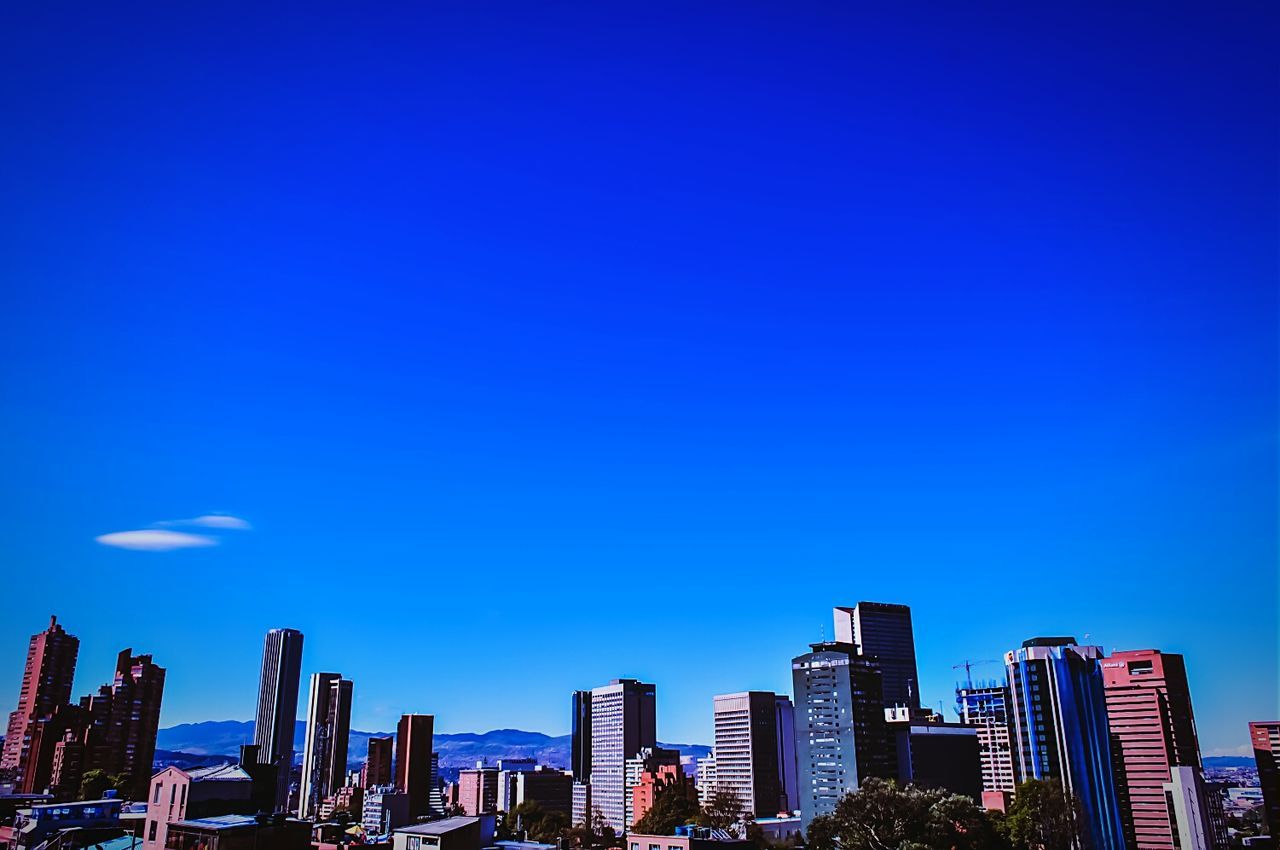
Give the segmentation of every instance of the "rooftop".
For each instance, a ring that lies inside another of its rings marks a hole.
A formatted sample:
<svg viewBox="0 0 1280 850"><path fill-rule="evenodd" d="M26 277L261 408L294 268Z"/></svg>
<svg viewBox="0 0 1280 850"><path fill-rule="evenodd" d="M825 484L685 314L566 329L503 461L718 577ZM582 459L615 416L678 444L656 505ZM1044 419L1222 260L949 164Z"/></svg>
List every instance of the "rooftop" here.
<svg viewBox="0 0 1280 850"><path fill-rule="evenodd" d="M195 768L185 771L192 781L252 781L252 777L239 764L226 764Z"/></svg>
<svg viewBox="0 0 1280 850"><path fill-rule="evenodd" d="M480 817L456 816L417 825L399 828L393 831L398 834L429 835L441 835L479 823Z"/></svg>

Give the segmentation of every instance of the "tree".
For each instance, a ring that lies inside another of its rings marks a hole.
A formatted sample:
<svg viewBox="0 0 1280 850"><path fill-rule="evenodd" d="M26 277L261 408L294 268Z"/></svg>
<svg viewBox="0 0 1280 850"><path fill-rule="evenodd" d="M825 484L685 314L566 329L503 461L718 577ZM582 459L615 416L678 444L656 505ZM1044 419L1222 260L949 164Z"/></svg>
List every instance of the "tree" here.
<svg viewBox="0 0 1280 850"><path fill-rule="evenodd" d="M716 787L709 796L700 821L702 825L720 829L727 829L742 819L744 806L740 797L734 789Z"/></svg>
<svg viewBox="0 0 1280 850"><path fill-rule="evenodd" d="M1074 846L1080 823L1079 802L1068 795L1056 780L1027 780L1018 786L1000 829L1015 850L1070 850Z"/></svg>
<svg viewBox="0 0 1280 850"><path fill-rule="evenodd" d="M811 850L1004 850L1007 846L984 811L970 798L934 789L921 789L914 786L899 787L895 782L869 777L858 791L847 794L838 802L833 813L813 818L808 832L807 845Z"/></svg>
<svg viewBox="0 0 1280 850"><path fill-rule="evenodd" d="M79 800L94 800L101 799L107 791L113 790L121 794L129 785L129 778L122 774L110 775L99 769L92 769L83 773L79 790Z"/></svg>
<svg viewBox="0 0 1280 850"><path fill-rule="evenodd" d="M654 801L648 812L632 827L636 833L655 835L673 835L676 827L695 822L701 814L698 804L695 790L690 782L683 776L665 781L661 779L657 779Z"/></svg>

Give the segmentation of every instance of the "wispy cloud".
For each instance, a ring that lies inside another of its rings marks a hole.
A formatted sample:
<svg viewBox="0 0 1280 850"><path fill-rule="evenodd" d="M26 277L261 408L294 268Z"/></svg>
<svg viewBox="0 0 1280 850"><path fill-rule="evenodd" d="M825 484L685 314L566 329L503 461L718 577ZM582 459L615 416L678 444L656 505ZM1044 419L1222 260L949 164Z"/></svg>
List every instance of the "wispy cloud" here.
<svg viewBox="0 0 1280 850"><path fill-rule="evenodd" d="M95 538L98 543L118 548L145 551L168 551L178 549L217 546L218 540L210 536L162 529L146 529L108 533Z"/></svg>
<svg viewBox="0 0 1280 850"><path fill-rule="evenodd" d="M253 528L249 522L241 518L227 514L208 514L188 519L166 521L155 524L160 527L182 527L186 526L228 530L249 530Z"/></svg>
<svg viewBox="0 0 1280 850"><path fill-rule="evenodd" d="M1204 754L1211 757L1232 756L1251 756L1255 753L1250 745L1241 745L1233 748L1229 747L1223 747L1215 748Z"/></svg>

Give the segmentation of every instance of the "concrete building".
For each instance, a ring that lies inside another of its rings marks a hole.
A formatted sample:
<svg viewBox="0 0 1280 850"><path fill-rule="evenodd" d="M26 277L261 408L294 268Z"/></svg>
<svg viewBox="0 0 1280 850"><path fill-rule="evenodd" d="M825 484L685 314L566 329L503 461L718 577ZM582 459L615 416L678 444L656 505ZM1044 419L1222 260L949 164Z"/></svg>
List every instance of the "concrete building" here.
<svg viewBox="0 0 1280 850"><path fill-rule="evenodd" d="M784 785L783 748L780 744L780 713L778 696L771 692L751 691L713 697L714 731L714 749L716 760L715 789L734 793L742 803L743 812L755 817L772 817L789 810ZM794 753L794 737L789 748Z"/></svg>
<svg viewBox="0 0 1280 850"><path fill-rule="evenodd" d="M1189 767L1199 771L1201 760L1185 665L1182 656L1153 650L1117 651L1101 662L1117 796L1129 850L1173 850L1178 846L1165 786L1171 781L1171 768Z"/></svg>
<svg viewBox="0 0 1280 850"><path fill-rule="evenodd" d="M716 758L714 748L710 754L697 760L697 766L695 778L695 783L698 789L700 803L704 808L708 805L717 785Z"/></svg>
<svg viewBox="0 0 1280 850"><path fill-rule="evenodd" d="M814 816L831 813L840 798L859 787L862 780L870 776L891 778L893 769L889 762L881 670L875 661L859 656L855 646L845 642L823 642L810 645L812 651L791 660L795 703L796 755L802 825L806 831ZM717 753L717 776L719 772L719 757Z"/></svg>
<svg viewBox="0 0 1280 850"><path fill-rule="evenodd" d="M425 714L406 714L401 717L397 727L395 768L396 776L396 787L410 796L410 817L415 818L430 814L430 795L433 775L432 766L434 716Z"/></svg>
<svg viewBox="0 0 1280 850"><path fill-rule="evenodd" d="M271 629L265 637L255 722L254 743L258 748L260 761L277 766L277 788L274 811L283 811L288 809L290 778L293 762L293 749L304 637L300 631L287 629Z"/></svg>
<svg viewBox="0 0 1280 850"><path fill-rule="evenodd" d="M658 835L638 834L628 835L626 847L630 850L753 850L756 846L753 842L733 838L723 831L700 827L677 827L675 835Z"/></svg>
<svg viewBox="0 0 1280 850"><path fill-rule="evenodd" d="M956 701L961 723L972 726L976 729L982 772L982 787L984 792L1012 793L1016 786L1008 711L1010 697L1007 684L992 682L975 686L970 682L956 691Z"/></svg>
<svg viewBox="0 0 1280 850"><path fill-rule="evenodd" d="M626 782L626 761L644 748L656 746L656 715L655 686L632 679L618 679L591 691L591 808L599 810L606 824L620 834L626 830L626 812L630 797Z"/></svg>
<svg viewBox="0 0 1280 850"><path fill-rule="evenodd" d="M777 695L775 706L776 711L775 720L777 726L778 760L783 801L780 811L790 814L799 810L799 791L796 760L794 707L790 698L784 695Z"/></svg>
<svg viewBox="0 0 1280 850"><path fill-rule="evenodd" d="M672 767L679 768L680 754L678 750L654 746L642 748L636 755L626 760L624 770L624 782L626 797L624 809L624 822L629 831L638 817L634 811L634 789L642 782L642 776L647 772L658 777L661 767ZM679 776L684 777L681 770Z"/></svg>
<svg viewBox="0 0 1280 850"><path fill-rule="evenodd" d="M920 707L919 682L915 652L911 611L906 605L862 601L852 608L838 607L834 609L835 641L857 646L857 654L875 660L879 665L883 675L883 698L886 706Z"/></svg>
<svg viewBox="0 0 1280 850"><path fill-rule="evenodd" d="M388 836L396 829L411 823L409 795L397 791L392 785L366 787L362 800L361 823L367 836Z"/></svg>
<svg viewBox="0 0 1280 850"><path fill-rule="evenodd" d="M510 812L518 803L516 799L516 779L519 774L525 772L531 772L538 769L537 760L532 758L517 758L515 759L500 759L497 764L498 775L498 784L496 810L503 812Z"/></svg>
<svg viewBox="0 0 1280 850"><path fill-rule="evenodd" d="M266 847L272 850L311 850L312 823L286 817L283 812L273 815L226 815L176 821L170 825L166 847L170 850L261 850Z"/></svg>
<svg viewBox="0 0 1280 850"><path fill-rule="evenodd" d="M261 803L272 804L275 798L275 765L258 765L256 746L243 746L239 764L228 764L186 770L171 766L154 775L146 798L147 808L142 847L146 850L160 850L166 847L169 825L178 821L233 814L250 815L261 811Z"/></svg>
<svg viewBox="0 0 1280 850"><path fill-rule="evenodd" d="M65 846L82 847L92 839L113 838L121 834L121 815L123 800L116 798L85 801L34 805L29 808L17 810L11 833L13 850L32 850L36 848L62 846L58 834L68 830L75 831L74 839Z"/></svg>
<svg viewBox="0 0 1280 850"><path fill-rule="evenodd" d="M691 778L685 775L678 761L658 764L651 769L642 770L636 782L631 789L631 803L628 810L629 830L634 829L636 823L641 823L655 803L659 792L668 793L672 787L679 789L687 799L694 803L698 803L698 792Z"/></svg>
<svg viewBox="0 0 1280 850"><path fill-rule="evenodd" d="M481 850L492 845L495 832L495 816L489 815L452 817L397 829L392 835L392 850Z"/></svg>
<svg viewBox="0 0 1280 850"><path fill-rule="evenodd" d="M1123 850L1125 846L1124 828L1116 792L1102 672L1100 662L1104 654L1099 646L1079 646L1072 637L1045 637L1032 639L1004 655L1010 690L1009 709L1017 775L1021 779L1057 780L1080 805L1082 845L1089 850Z"/></svg>
<svg viewBox="0 0 1280 850"><path fill-rule="evenodd" d="M1170 780L1164 784L1168 810L1177 836L1173 845L1180 850L1226 850L1229 845L1225 832L1211 815L1210 794L1199 768L1188 766L1175 766L1170 769Z"/></svg>
<svg viewBox="0 0 1280 850"><path fill-rule="evenodd" d="M65 631L52 616L46 630L32 636L30 640L16 709L9 716L7 729L0 755L0 768L14 772L15 787L24 793L34 793L30 790L22 790L33 783L26 779L35 767L31 745L34 725L53 716L58 709L70 702L80 640ZM52 759L52 744L49 744L49 758Z"/></svg>
<svg viewBox="0 0 1280 850"><path fill-rule="evenodd" d="M923 788L934 788L969 797L981 803L983 791L982 768L977 727L960 723L921 720L906 706L886 710L886 722L896 762L896 779L899 785L913 785Z"/></svg>
<svg viewBox="0 0 1280 850"><path fill-rule="evenodd" d="M574 826L584 825L591 826L594 813L591 797L591 785L575 780L572 787L572 806L571 819Z"/></svg>
<svg viewBox="0 0 1280 850"><path fill-rule="evenodd" d="M392 772L394 749L394 736L372 737L368 740L367 759L361 770L361 785L366 788L393 784Z"/></svg>
<svg viewBox="0 0 1280 850"><path fill-rule="evenodd" d="M571 751L571 762L570 766L573 777L576 781L585 782L589 781L591 765L591 691L574 691L572 700Z"/></svg>
<svg viewBox="0 0 1280 850"><path fill-rule="evenodd" d="M1250 737L1263 799L1263 814L1271 836L1280 835L1280 721L1256 721L1249 724Z"/></svg>
<svg viewBox="0 0 1280 850"><path fill-rule="evenodd" d="M522 771L513 774L514 783L508 803L510 807L503 811L511 811L522 803L535 802L546 812L560 812L566 815L571 815L573 810L573 779L571 773L542 766L532 771Z"/></svg>
<svg viewBox="0 0 1280 850"><path fill-rule="evenodd" d="M497 812L499 770L495 767L490 767L478 764L474 769L460 769L458 779L458 803L466 815L473 816Z"/></svg>
<svg viewBox="0 0 1280 850"><path fill-rule="evenodd" d="M320 672L311 674L299 798L298 817L304 819L314 817L323 801L333 795L345 782L353 691L353 682L342 678L341 674Z"/></svg>

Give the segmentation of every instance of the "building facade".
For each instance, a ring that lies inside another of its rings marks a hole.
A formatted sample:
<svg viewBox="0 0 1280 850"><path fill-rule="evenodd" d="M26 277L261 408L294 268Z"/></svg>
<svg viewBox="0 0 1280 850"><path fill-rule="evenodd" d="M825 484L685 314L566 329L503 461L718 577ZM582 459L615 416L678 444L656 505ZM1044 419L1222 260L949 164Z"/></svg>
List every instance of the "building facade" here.
<svg viewBox="0 0 1280 850"><path fill-rule="evenodd" d="M831 813L842 796L858 788L862 780L870 776L889 777L893 774L887 758L887 740L881 670L876 662L859 656L854 645L844 642L812 643L810 652L792 659L795 712L795 746L802 826L806 831L814 816ZM719 781L719 753L715 770Z"/></svg>
<svg viewBox="0 0 1280 850"><path fill-rule="evenodd" d="M397 726L395 771L397 788L408 795L411 819L430 814L430 798L433 781L432 757L434 716L423 714L407 714L402 716Z"/></svg>
<svg viewBox="0 0 1280 850"><path fill-rule="evenodd" d="M259 749L259 757L264 764L274 764L277 768L277 788L275 812L288 809L290 777L293 761L293 750L304 635L295 629L271 629L265 637L255 722L254 743Z"/></svg>
<svg viewBox="0 0 1280 850"><path fill-rule="evenodd" d="M83 753L78 765L81 771L100 770L108 774L128 776L130 786L127 792L134 800L145 797L152 770L166 673L165 669L154 664L150 655L133 656L131 648L118 653L114 678L111 684L101 686L96 694L81 698L80 707L84 727L81 738ZM54 780L61 786L79 786L79 776L68 776L64 766Z"/></svg>
<svg viewBox="0 0 1280 850"><path fill-rule="evenodd" d="M51 718L58 709L70 702L80 640L65 631L52 616L49 627L30 638L16 710L9 715L7 729L0 755L0 768L13 771L16 785L22 789L25 775L35 769L31 743L33 728L41 720Z"/></svg>
<svg viewBox="0 0 1280 850"><path fill-rule="evenodd" d="M318 812L322 802L345 784L350 719L353 697L353 682L342 678L341 673L313 673L310 679L308 706L299 797L298 816L303 819L311 818Z"/></svg>
<svg viewBox="0 0 1280 850"><path fill-rule="evenodd" d="M716 766L715 789L734 793L742 803L743 811L755 817L772 817L787 809L780 742L780 722L778 698L773 692L751 691L713 697L714 743Z"/></svg>
<svg viewBox="0 0 1280 850"><path fill-rule="evenodd" d="M656 746L656 713L655 686L632 679L618 679L591 691L591 769L589 783L591 787L591 808L600 812L604 822L619 834L625 831L629 797L626 779L626 761L644 748Z"/></svg>
<svg viewBox="0 0 1280 850"><path fill-rule="evenodd" d="M648 773L655 777L669 775L661 772L661 768L675 768L683 778L683 772L680 768L680 752L676 750L654 746L642 748L636 755L626 760L624 771L624 782L626 798L624 809L624 822L629 832L638 817L635 812L634 805L635 800L634 789L641 783L643 774Z"/></svg>
<svg viewBox="0 0 1280 850"><path fill-rule="evenodd" d="M394 750L394 737L390 736L383 737L372 737L368 739L367 759L361 770L361 783L364 788L371 788L377 786L391 785L393 781L393 775L392 771Z"/></svg>
<svg viewBox="0 0 1280 850"><path fill-rule="evenodd" d="M919 719L906 707L887 710L889 719L887 723L896 765L895 777L899 785L913 785L923 788L941 789L981 802L983 791L982 766L978 736L979 728L971 725Z"/></svg>
<svg viewBox="0 0 1280 850"><path fill-rule="evenodd" d="M458 778L458 803L466 816L471 816L497 812L499 771L496 767L477 766L476 768L460 770Z"/></svg>
<svg viewBox="0 0 1280 850"><path fill-rule="evenodd" d="M591 690L582 690L573 692L572 703L571 749L571 771L574 779L580 782L585 782L589 780L591 765Z"/></svg>
<svg viewBox="0 0 1280 850"><path fill-rule="evenodd" d="M852 608L838 607L833 610L836 642L854 645L860 655L873 659L878 663L883 675L884 702L886 706L920 707L919 684L913 634L911 611L906 605L862 601Z"/></svg>
<svg viewBox="0 0 1280 850"><path fill-rule="evenodd" d="M1100 659L1103 655L1100 646L1078 646L1073 638L1033 638L1005 656L1010 692L1009 712L1018 779L1055 780L1079 803L1082 819L1079 841L1086 850L1122 850L1126 846L1113 769L1110 734Z"/></svg>
<svg viewBox="0 0 1280 850"><path fill-rule="evenodd" d="M983 790L987 792L1013 792L1017 783L1015 775L1008 714L1009 692L1007 684L993 683L974 685L970 683L956 690L956 703L961 722L976 728L981 764Z"/></svg>
<svg viewBox="0 0 1280 850"><path fill-rule="evenodd" d="M1280 831L1280 721L1258 721L1249 723L1250 738L1253 750L1263 798L1263 813L1271 835L1276 836Z"/></svg>

